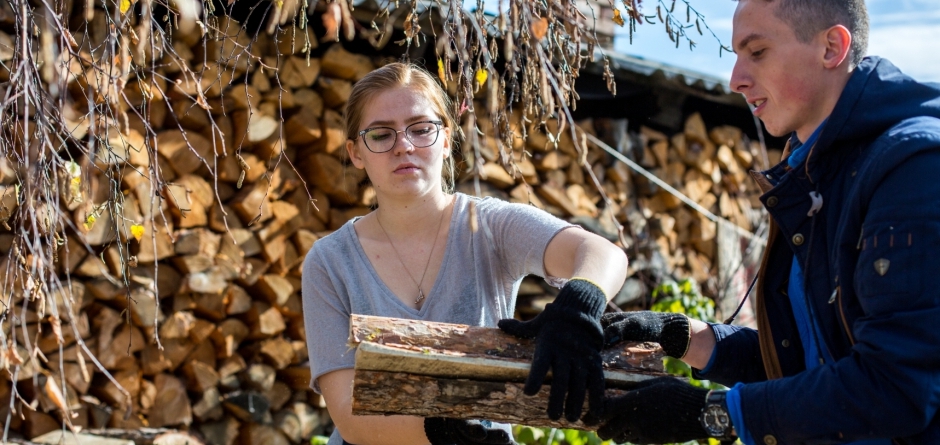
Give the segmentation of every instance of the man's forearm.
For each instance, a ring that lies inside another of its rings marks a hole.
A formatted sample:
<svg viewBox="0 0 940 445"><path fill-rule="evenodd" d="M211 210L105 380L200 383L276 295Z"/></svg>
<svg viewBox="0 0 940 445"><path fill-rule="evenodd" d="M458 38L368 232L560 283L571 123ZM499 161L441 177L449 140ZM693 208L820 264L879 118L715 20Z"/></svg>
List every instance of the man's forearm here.
<svg viewBox="0 0 940 445"><path fill-rule="evenodd" d="M690 325L691 337L688 351L682 359L684 362L697 369L704 369L708 364L716 345L715 335L710 326L706 323L699 320L690 319Z"/></svg>

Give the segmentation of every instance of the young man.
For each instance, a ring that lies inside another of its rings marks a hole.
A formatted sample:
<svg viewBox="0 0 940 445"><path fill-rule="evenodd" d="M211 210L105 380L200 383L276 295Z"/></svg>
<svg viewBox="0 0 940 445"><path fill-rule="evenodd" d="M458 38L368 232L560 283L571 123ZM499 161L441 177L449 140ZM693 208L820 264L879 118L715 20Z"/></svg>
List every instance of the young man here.
<svg viewBox="0 0 940 445"><path fill-rule="evenodd" d="M607 315L603 321L608 343L624 340L659 341L670 356L681 358L696 369L697 377L726 384L731 390L709 392L670 378L652 380L621 397L607 399L599 436L637 443L681 442L709 437L741 439L745 444L857 443L874 444L940 444L940 211L940 89L915 82L882 58L865 58L868 22L864 0L739 0L733 20L733 43L738 57L730 85L745 96L772 135L791 135L784 161L767 171L753 174L764 194L761 198L773 221L755 296L758 331L726 325L711 325L679 315L642 312Z"/></svg>

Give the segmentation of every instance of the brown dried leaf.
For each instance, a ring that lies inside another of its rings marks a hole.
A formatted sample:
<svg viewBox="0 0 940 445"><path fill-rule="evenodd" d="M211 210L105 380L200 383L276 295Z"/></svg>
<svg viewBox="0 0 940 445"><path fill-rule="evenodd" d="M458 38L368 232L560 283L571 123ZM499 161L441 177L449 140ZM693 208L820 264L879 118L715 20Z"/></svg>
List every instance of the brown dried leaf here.
<svg viewBox="0 0 940 445"><path fill-rule="evenodd" d="M537 21L532 23L531 28L532 33L536 40L540 40L546 36L548 29L548 22L547 18L542 17Z"/></svg>
<svg viewBox="0 0 940 445"><path fill-rule="evenodd" d="M324 40L339 41L339 27L342 17L341 7L337 3L333 2L328 5L326 10L322 16L322 21L325 29Z"/></svg>

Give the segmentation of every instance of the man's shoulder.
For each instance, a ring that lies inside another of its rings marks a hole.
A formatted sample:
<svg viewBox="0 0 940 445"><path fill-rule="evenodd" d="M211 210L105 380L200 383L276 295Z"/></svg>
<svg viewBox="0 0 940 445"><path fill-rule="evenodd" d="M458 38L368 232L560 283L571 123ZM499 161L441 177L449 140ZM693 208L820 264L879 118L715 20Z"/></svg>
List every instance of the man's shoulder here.
<svg viewBox="0 0 940 445"><path fill-rule="evenodd" d="M931 116L915 116L900 121L891 127L878 138L886 140L884 142L902 143L909 140L940 141L940 118Z"/></svg>
<svg viewBox="0 0 940 445"><path fill-rule="evenodd" d="M875 168L876 172L880 170L889 170L919 154L927 151L940 150L940 118L928 116L915 116L900 121L885 131L871 142L868 147L866 156L869 165L881 168Z"/></svg>

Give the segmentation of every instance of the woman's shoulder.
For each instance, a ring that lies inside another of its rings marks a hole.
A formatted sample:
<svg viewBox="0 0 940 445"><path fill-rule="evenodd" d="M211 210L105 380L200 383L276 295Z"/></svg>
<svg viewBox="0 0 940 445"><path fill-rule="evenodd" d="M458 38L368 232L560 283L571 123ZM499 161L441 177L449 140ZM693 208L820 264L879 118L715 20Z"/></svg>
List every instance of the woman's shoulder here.
<svg viewBox="0 0 940 445"><path fill-rule="evenodd" d="M480 197L457 192L458 199L463 198L466 207L471 204L475 206L477 210L482 210L486 211L495 210L501 210L511 208L517 204L496 197L488 196Z"/></svg>
<svg viewBox="0 0 940 445"><path fill-rule="evenodd" d="M527 217L550 217L550 214L532 205L523 203L509 201L496 197L487 196L480 197L464 195L469 203L473 203L478 213L484 217L498 217L498 215L521 215Z"/></svg>
<svg viewBox="0 0 940 445"><path fill-rule="evenodd" d="M319 238L316 239L306 255L306 261L325 260L339 256L344 257L348 257L349 252L356 247L352 244L355 240L353 222L351 219L338 229L334 231L325 233L319 233Z"/></svg>

